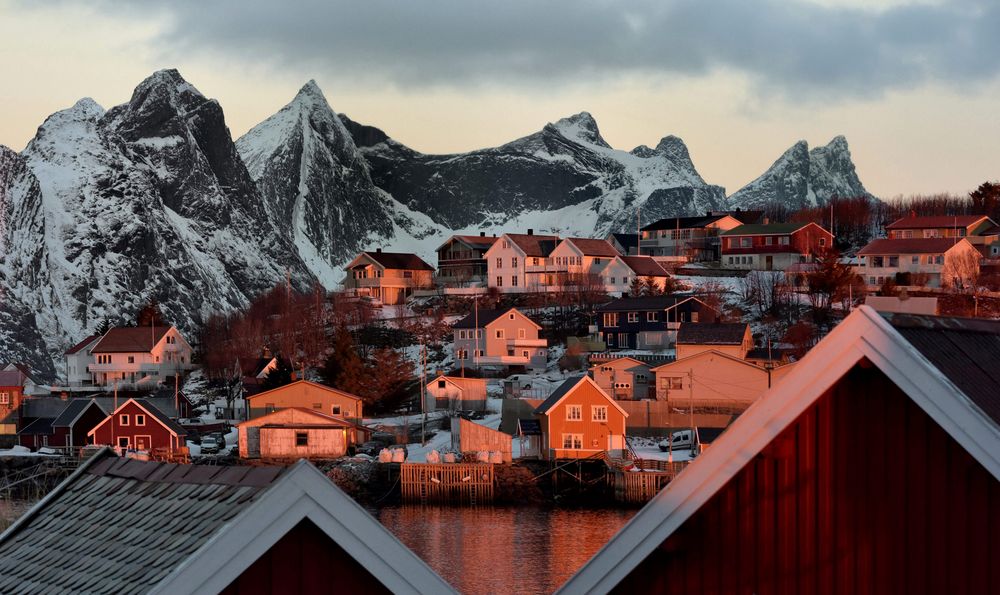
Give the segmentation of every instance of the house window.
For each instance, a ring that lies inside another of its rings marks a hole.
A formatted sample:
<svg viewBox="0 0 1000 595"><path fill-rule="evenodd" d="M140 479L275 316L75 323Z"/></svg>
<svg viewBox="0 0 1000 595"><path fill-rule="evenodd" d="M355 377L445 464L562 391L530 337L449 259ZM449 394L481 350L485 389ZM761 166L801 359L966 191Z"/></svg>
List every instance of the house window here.
<svg viewBox="0 0 1000 595"><path fill-rule="evenodd" d="M611 277L610 279L610 283L611 285L615 285L616 283L616 277Z"/></svg>
<svg viewBox="0 0 1000 595"><path fill-rule="evenodd" d="M438 381L437 385L439 389L445 389L446 387L447 381L446 381L442 379Z"/></svg>
<svg viewBox="0 0 1000 595"><path fill-rule="evenodd" d="M128 356L127 359L127 363L132 364L136 363L135 362L135 360L134 356Z"/></svg>
<svg viewBox="0 0 1000 595"><path fill-rule="evenodd" d="M699 312L697 311L692 311L691 314L691 322L695 323L699 322Z"/></svg>
<svg viewBox="0 0 1000 595"><path fill-rule="evenodd" d="M145 415L143 414L136 414L135 419L135 425L138 426L145 426Z"/></svg>
<svg viewBox="0 0 1000 595"><path fill-rule="evenodd" d="M308 432L295 432L295 443L296 447L303 447L308 446Z"/></svg>
<svg viewBox="0 0 1000 595"><path fill-rule="evenodd" d="M618 313L603 313L603 322L605 327L616 327L618 324Z"/></svg>
<svg viewBox="0 0 1000 595"><path fill-rule="evenodd" d="M821 247L825 247L826 245L826 238L819 238L819 246Z"/></svg>
<svg viewBox="0 0 1000 595"><path fill-rule="evenodd" d="M130 425L130 418L129 414L121 414L119 420L120 425L122 426L126 426Z"/></svg>
<svg viewBox="0 0 1000 595"><path fill-rule="evenodd" d="M510 245L509 241L505 240L502 243L504 249L506 249L510 248Z"/></svg>
<svg viewBox="0 0 1000 595"><path fill-rule="evenodd" d="M768 245L772 245L773 243L773 237L771 236L767 236L765 239L765 244Z"/></svg>
<svg viewBox="0 0 1000 595"><path fill-rule="evenodd" d="M333 405L331 409L332 416L333 415L339 415L343 412L340 405Z"/></svg>
<svg viewBox="0 0 1000 595"><path fill-rule="evenodd" d="M782 245L788 245L790 244L790 240L789 236L783 236L779 238L779 243Z"/></svg>
<svg viewBox="0 0 1000 595"><path fill-rule="evenodd" d="M529 352L528 350L524 350L522 353L522 357L527 358L529 357Z"/></svg>
<svg viewBox="0 0 1000 595"><path fill-rule="evenodd" d="M582 405L567 405L566 410L566 419L569 421L582 421Z"/></svg>
<svg viewBox="0 0 1000 595"><path fill-rule="evenodd" d="M276 410L275 405L274 403L268 403L266 404L265 405L265 412L267 413L271 413L275 411Z"/></svg>
<svg viewBox="0 0 1000 595"><path fill-rule="evenodd" d="M871 259L871 266L875 268L882 268L884 265L884 256L873 256Z"/></svg>
<svg viewBox="0 0 1000 595"><path fill-rule="evenodd" d="M638 321L638 312L629 312L627 316L627 321L630 323L637 323Z"/></svg>
<svg viewBox="0 0 1000 595"><path fill-rule="evenodd" d="M606 405L600 406L592 406L592 421L602 422L606 422L608 419L608 409ZM628 388L627 384L622 388Z"/></svg>
<svg viewBox="0 0 1000 595"><path fill-rule="evenodd" d="M657 320L657 313L655 312L647 312L647 314L646 318L647 322L656 322Z"/></svg>
<svg viewBox="0 0 1000 595"><path fill-rule="evenodd" d="M413 277L413 273L414 272L406 270L408 271L403 271L403 278L411 278Z"/></svg>
<svg viewBox="0 0 1000 595"><path fill-rule="evenodd" d="M662 382L663 387L669 390L683 390L683 377L677 376L671 376L669 377L665 377Z"/></svg>
<svg viewBox="0 0 1000 595"><path fill-rule="evenodd" d="M498 287L502 287L503 285L503 279L501 276L497 276L496 279L496 286Z"/></svg>
<svg viewBox="0 0 1000 595"><path fill-rule="evenodd" d="M740 239L740 247L743 248L748 248L752 247L752 238L748 237L745 237Z"/></svg>
<svg viewBox="0 0 1000 595"><path fill-rule="evenodd" d="M502 257L497 257L496 260L496 268L502 268Z"/></svg>
<svg viewBox="0 0 1000 595"><path fill-rule="evenodd" d="M518 258L516 257L512 257L511 260L511 264L512 268L517 268L518 266Z"/></svg>
<svg viewBox="0 0 1000 595"><path fill-rule="evenodd" d="M935 255L934 258L934 264L943 264L944 259L943 255Z"/></svg>
<svg viewBox="0 0 1000 595"><path fill-rule="evenodd" d="M10 403L10 396L9 392L0 392L0 405L9 405Z"/></svg>
<svg viewBox="0 0 1000 595"><path fill-rule="evenodd" d="M518 285L518 277L516 276L512 276L511 279L511 286L513 287L517 287Z"/></svg>
<svg viewBox="0 0 1000 595"><path fill-rule="evenodd" d="M484 350L480 349L476 351L479 357L483 357L485 354Z"/></svg>
<svg viewBox="0 0 1000 595"><path fill-rule="evenodd" d="M563 434L563 449L582 449L583 438L582 434Z"/></svg>
<svg viewBox="0 0 1000 595"><path fill-rule="evenodd" d="M892 268L898 267L899 265L899 256L889 256L888 259L888 266Z"/></svg>
<svg viewBox="0 0 1000 595"><path fill-rule="evenodd" d="M914 264L919 264L920 260L920 259L919 255L915 255L911 257L911 263Z"/></svg>
<svg viewBox="0 0 1000 595"><path fill-rule="evenodd" d="M505 337L505 333L504 329L496 329L495 332L495 338L500 339L506 338Z"/></svg>
<svg viewBox="0 0 1000 595"><path fill-rule="evenodd" d="M466 331L462 330L460 330L459 333L459 338L461 339L465 339L467 338L466 333Z"/></svg>
<svg viewBox="0 0 1000 595"><path fill-rule="evenodd" d="M539 266L539 258L533 258L532 261L533 266Z"/></svg>
<svg viewBox="0 0 1000 595"><path fill-rule="evenodd" d="M526 330L522 328L518 328L518 339L522 339L526 338Z"/></svg>
<svg viewBox="0 0 1000 595"><path fill-rule="evenodd" d="M130 446L130 441L129 437L119 437L118 440L118 447L122 449L126 449Z"/></svg>
<svg viewBox="0 0 1000 595"><path fill-rule="evenodd" d="M311 407L315 410L322 410L322 403L313 403Z"/></svg>

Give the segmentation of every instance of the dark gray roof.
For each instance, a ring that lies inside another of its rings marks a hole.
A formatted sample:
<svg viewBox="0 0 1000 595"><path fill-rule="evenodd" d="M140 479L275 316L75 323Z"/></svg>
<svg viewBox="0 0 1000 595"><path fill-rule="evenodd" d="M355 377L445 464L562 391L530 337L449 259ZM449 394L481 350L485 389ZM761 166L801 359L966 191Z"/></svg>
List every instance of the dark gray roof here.
<svg viewBox="0 0 1000 595"><path fill-rule="evenodd" d="M63 400L58 397L50 396L38 396L26 398L22 402L22 416L27 418L48 417L55 419L60 416L72 401L70 400Z"/></svg>
<svg viewBox="0 0 1000 595"><path fill-rule="evenodd" d="M536 419L518 419L518 428L520 433L524 435L542 435L540 422Z"/></svg>
<svg viewBox="0 0 1000 595"><path fill-rule="evenodd" d="M185 429L177 423L161 410L158 407L153 401L153 399L135 399L135 401L143 407L161 423L179 436L183 436L187 433Z"/></svg>
<svg viewBox="0 0 1000 595"><path fill-rule="evenodd" d="M479 309L478 312L474 312L469 314L455 323L452 328L457 329L462 329L483 328L512 310L514 310L531 320L527 315L515 308L506 308L504 309ZM475 326L478 322L478 327Z"/></svg>
<svg viewBox="0 0 1000 595"><path fill-rule="evenodd" d="M265 491L282 474L283 468L197 466L135 461L100 454L52 492L48 501L29 512L0 538L0 593L32 593L77 592L100 593L146 593L206 543L221 528Z"/></svg>
<svg viewBox="0 0 1000 595"><path fill-rule="evenodd" d="M17 432L17 434L34 435L51 435L53 432L52 428L53 422L53 418L38 418Z"/></svg>
<svg viewBox="0 0 1000 595"><path fill-rule="evenodd" d="M639 238L639 234L623 233L613 233L612 235L621 246L626 249L626 254L630 248L638 246Z"/></svg>
<svg viewBox="0 0 1000 595"><path fill-rule="evenodd" d="M587 376L585 375L578 375L569 378L565 381L538 406L534 411L535 414L545 414L564 396L573 388Z"/></svg>
<svg viewBox="0 0 1000 595"><path fill-rule="evenodd" d="M683 296L659 296L637 297L627 297L616 299L597 308L597 312L650 311L648 310L662 311L668 309L693 296L685 295Z"/></svg>
<svg viewBox="0 0 1000 595"><path fill-rule="evenodd" d="M81 398L77 398L69 401L69 403L58 417L54 421L52 425L56 427L66 427L73 423L85 409L92 405L98 408L107 415L108 411L103 409L100 405L93 400Z"/></svg>
<svg viewBox="0 0 1000 595"><path fill-rule="evenodd" d="M702 228L715 222L723 218L726 215L709 215L705 216L668 218L659 220L642 228L642 231L677 229Z"/></svg>
<svg viewBox="0 0 1000 595"><path fill-rule="evenodd" d="M164 396L136 397L137 401L149 403L158 409L161 413L170 418L175 418L180 417L176 408L173 396ZM105 411L110 412L116 408L116 401L114 397L105 397L95 397L94 399ZM119 396L117 400L117 405L119 406L125 403L129 399L126 397Z"/></svg>
<svg viewBox="0 0 1000 595"><path fill-rule="evenodd" d="M1000 426L1000 321L916 315L881 313L897 331L989 417Z"/></svg>
<svg viewBox="0 0 1000 595"><path fill-rule="evenodd" d="M742 343L748 326L746 323L689 323L681 323L676 340L677 344L722 345L738 345Z"/></svg>

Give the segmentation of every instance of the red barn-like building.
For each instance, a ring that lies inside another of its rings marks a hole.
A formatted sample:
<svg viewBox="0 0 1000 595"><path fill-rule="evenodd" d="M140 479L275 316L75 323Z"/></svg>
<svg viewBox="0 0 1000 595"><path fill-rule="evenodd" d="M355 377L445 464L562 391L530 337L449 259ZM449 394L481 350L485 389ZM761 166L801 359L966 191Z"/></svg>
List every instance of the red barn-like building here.
<svg viewBox="0 0 1000 595"><path fill-rule="evenodd" d="M163 449L174 451L185 446L185 430L147 400L130 398L87 434L92 444L113 446L122 449L148 450Z"/></svg>
<svg viewBox="0 0 1000 595"><path fill-rule="evenodd" d="M723 266L729 268L759 270L784 270L794 264L811 261L813 257L830 249L833 245L833 234L815 223L771 223L744 225L723 232L721 240L721 258Z"/></svg>
<svg viewBox="0 0 1000 595"><path fill-rule="evenodd" d="M1000 399L1000 322L879 313L863 305L822 340L782 381L734 423L711 447L660 493L561 589L564 593L623 592L664 593L1000 593Z"/></svg>

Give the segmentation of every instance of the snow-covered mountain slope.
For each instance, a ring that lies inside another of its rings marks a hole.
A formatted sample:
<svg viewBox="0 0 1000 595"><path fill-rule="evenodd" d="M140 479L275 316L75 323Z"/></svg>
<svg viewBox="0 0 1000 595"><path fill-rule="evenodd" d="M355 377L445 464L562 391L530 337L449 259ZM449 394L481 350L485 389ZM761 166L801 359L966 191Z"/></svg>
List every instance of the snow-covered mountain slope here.
<svg viewBox="0 0 1000 595"><path fill-rule="evenodd" d="M827 146L814 148L810 151L805 141L799 141L789 149L761 176L729 197L730 207L749 209L763 208L772 204L777 204L793 209L823 205L832 198L838 197L845 198L861 196L871 196L864 187L856 173L846 139L842 136L836 136Z"/></svg>
<svg viewBox="0 0 1000 595"><path fill-rule="evenodd" d="M296 285L306 288L314 279L287 237L277 232L230 136L220 104L203 96L174 70L157 72L137 86L130 101L106 112L88 98L46 119L22 155L40 185L44 231L41 253L31 258L48 272L48 280L26 274L26 255L19 255L5 267L16 272L4 279L5 287L32 311L52 357L59 358L62 348L86 335L105 318L128 320L148 299L157 298L168 318L190 333L210 314L232 310L289 276Z"/></svg>
<svg viewBox="0 0 1000 595"><path fill-rule="evenodd" d="M44 221L41 215L41 191L37 180L22 157L7 147L0 146L0 362L27 362L43 376L49 376L54 372L52 360L46 355L46 349L30 309L26 307L17 291L25 286L6 282L11 279L24 279L31 287L48 283L48 269L44 260Z"/></svg>
<svg viewBox="0 0 1000 595"><path fill-rule="evenodd" d="M313 80L302 88L291 102L274 115L257 125L237 141L237 147L252 177L260 188L268 214L282 234L293 239L299 255L326 287L333 288L344 278L344 272L340 267L355 256L360 249L410 235L424 236L435 233L437 225L425 230L413 217L407 217L389 197L372 183L367 164L355 145L354 141Z"/></svg>
<svg viewBox="0 0 1000 595"><path fill-rule="evenodd" d="M380 130L341 117L369 163L375 184L412 210L422 212L450 230L489 228L525 218L532 213L565 213L566 208L581 212L569 219L560 216L558 227L568 233L592 235L634 228L637 206L642 208L644 221L725 207L724 189L706 184L694 168L683 142L675 137L665 137L655 149L640 147L628 153L608 146L591 115L584 112L545 126L541 131L498 147L454 155L423 155L395 141ZM545 224L530 226L545 230Z"/></svg>

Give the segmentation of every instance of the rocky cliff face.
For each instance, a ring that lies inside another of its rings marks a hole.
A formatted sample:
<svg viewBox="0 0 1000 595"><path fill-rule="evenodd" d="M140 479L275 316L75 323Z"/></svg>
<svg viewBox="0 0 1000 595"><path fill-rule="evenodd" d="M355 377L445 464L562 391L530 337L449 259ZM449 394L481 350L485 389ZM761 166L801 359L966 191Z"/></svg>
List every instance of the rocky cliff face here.
<svg viewBox="0 0 1000 595"><path fill-rule="evenodd" d="M39 253L18 252L5 266L11 273L3 280L7 290L21 297L21 302L36 313L35 320L52 356L58 358L62 348L92 331L103 319L128 320L146 301L156 298L170 320L191 333L206 316L246 304L251 298L286 278L304 288L314 280L287 238L278 232L267 213L258 190L237 153L218 103L203 96L174 70L157 72L138 86L129 102L106 112L89 98L47 119L21 156L38 182L41 198L40 216L44 232ZM48 271L48 279L28 274L33 265ZM28 218L24 207L15 209L16 217Z"/></svg>
<svg viewBox="0 0 1000 595"><path fill-rule="evenodd" d="M792 209L819 206L836 197L847 198L861 196L871 196L864 187L857 175L846 140L843 136L838 136L825 146L809 150L806 141L800 141L789 149L761 176L729 197L729 203L732 208L757 209L776 204Z"/></svg>

